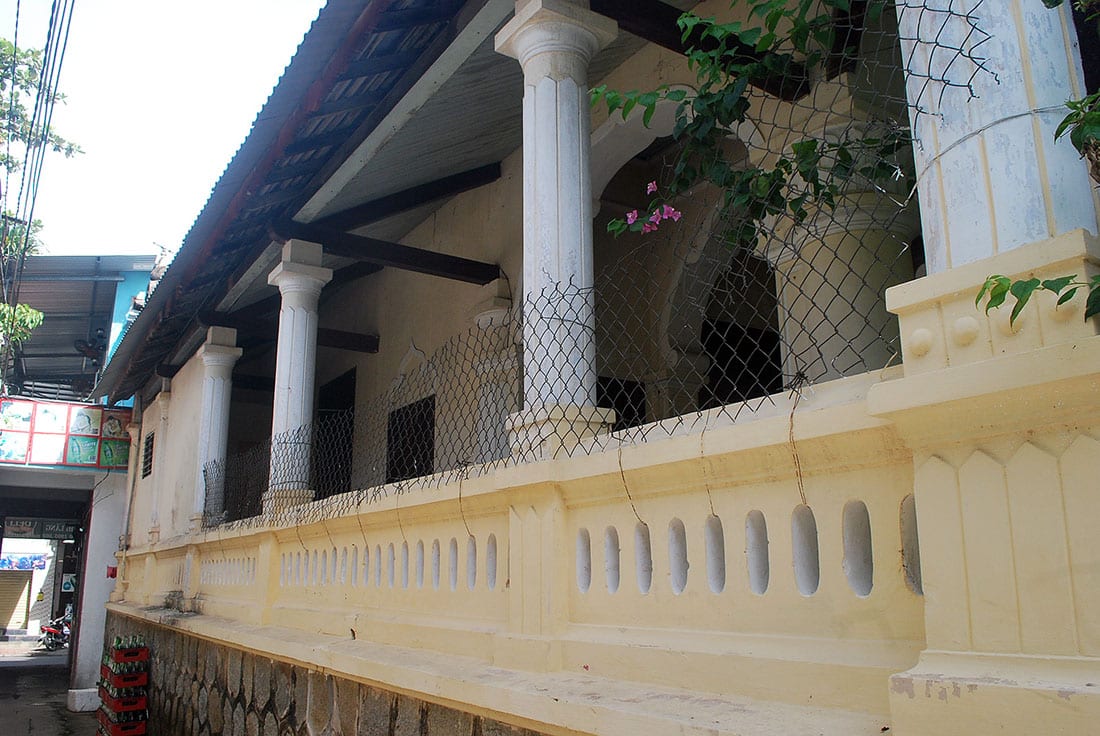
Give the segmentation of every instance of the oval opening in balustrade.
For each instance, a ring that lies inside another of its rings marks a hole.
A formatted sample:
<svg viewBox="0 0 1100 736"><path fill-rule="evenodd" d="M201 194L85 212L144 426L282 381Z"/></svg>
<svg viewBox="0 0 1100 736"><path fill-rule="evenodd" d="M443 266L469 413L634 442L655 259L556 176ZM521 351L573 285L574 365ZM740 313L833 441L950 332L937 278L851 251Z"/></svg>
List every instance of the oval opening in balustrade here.
<svg viewBox="0 0 1100 736"><path fill-rule="evenodd" d="M280 556L279 581L279 586L284 588L286 580L286 570L287 562L286 555L285 553Z"/></svg>
<svg viewBox="0 0 1100 736"><path fill-rule="evenodd" d="M317 550L313 551L311 566L312 568L312 585L316 587L319 583L321 571L319 569L319 555Z"/></svg>
<svg viewBox="0 0 1100 736"><path fill-rule="evenodd" d="M903 569L906 583L910 590L919 595L923 595L923 590L917 520L914 495L910 494L903 498L900 509L900 526Z"/></svg>
<svg viewBox="0 0 1100 736"><path fill-rule="evenodd" d="M722 522L717 515L711 515L706 519L704 531L706 553L708 585L713 593L721 593L724 589L726 582L726 567L724 533Z"/></svg>
<svg viewBox="0 0 1100 736"><path fill-rule="evenodd" d="M302 566L301 553L297 552L295 555L294 585L298 586L302 586Z"/></svg>
<svg viewBox="0 0 1100 736"><path fill-rule="evenodd" d="M351 547L350 576L350 580L352 587L357 587L360 573L358 553L358 547L354 543Z"/></svg>
<svg viewBox="0 0 1100 736"><path fill-rule="evenodd" d="M681 520L674 518L670 521L668 533L670 584L673 591L677 595L683 592L687 585L689 563L685 527Z"/></svg>
<svg viewBox="0 0 1100 736"><path fill-rule="evenodd" d="M326 584L326 579L328 571L327 550L323 550L321 553L320 574L320 585L323 586Z"/></svg>
<svg viewBox="0 0 1100 736"><path fill-rule="evenodd" d="M425 556L423 540L418 540L416 548L416 585L417 589L422 589L424 584L424 576Z"/></svg>
<svg viewBox="0 0 1100 736"><path fill-rule="evenodd" d="M339 580L341 585L345 585L347 582L348 551L346 547L342 547L340 555Z"/></svg>
<svg viewBox="0 0 1100 736"><path fill-rule="evenodd" d="M797 588L802 595L807 596L814 594L818 588L820 581L820 564L816 521L812 511L807 505L799 505L793 510L791 523L794 569Z"/></svg>
<svg viewBox="0 0 1100 736"><path fill-rule="evenodd" d="M432 583L433 589L438 590L440 586L440 572L441 566L440 543L438 539L434 539L431 548L431 561Z"/></svg>
<svg viewBox="0 0 1100 736"><path fill-rule="evenodd" d="M396 558L394 545L392 542L388 544L386 557L387 583L389 588L393 588L396 580L395 575Z"/></svg>
<svg viewBox="0 0 1100 736"><path fill-rule="evenodd" d="M763 518L763 513L754 509L745 516L745 559L748 564L749 572L749 589L758 596L768 592L768 581L771 575L771 564L768 558L768 521Z"/></svg>
<svg viewBox="0 0 1100 736"><path fill-rule="evenodd" d="M869 595L873 586L873 559L871 529L869 515L866 505L857 499L846 504L843 511L843 540L844 552L843 567L852 590L861 598Z"/></svg>
<svg viewBox="0 0 1100 736"><path fill-rule="evenodd" d="M617 530L614 526L609 526L605 531L605 574L608 593L615 593L620 588L620 558L621 554L619 536Z"/></svg>
<svg viewBox="0 0 1100 736"><path fill-rule="evenodd" d="M497 571L497 542L495 534L491 534L487 537L485 558L486 570L486 582L489 590L494 590L496 585Z"/></svg>
<svg viewBox="0 0 1100 736"><path fill-rule="evenodd" d="M469 590L473 590L476 586L477 574L477 546L475 537L471 536L468 537L467 546L467 559L466 563L467 579L467 586Z"/></svg>
<svg viewBox="0 0 1100 736"><path fill-rule="evenodd" d="M454 592L457 588L458 574L458 550L457 539L452 537L449 543L449 582L450 590Z"/></svg>
<svg viewBox="0 0 1100 736"><path fill-rule="evenodd" d="M369 545L365 545L363 551L362 578L363 587L370 587L370 552Z"/></svg>
<svg viewBox="0 0 1100 736"><path fill-rule="evenodd" d="M576 541L576 580L578 589L583 593L588 592L591 584L591 542L589 532L585 527L578 530Z"/></svg>
<svg viewBox="0 0 1100 736"><path fill-rule="evenodd" d="M331 567L329 578L329 582L334 585L337 583L338 557L336 548L334 547L331 551L330 563Z"/></svg>
<svg viewBox="0 0 1100 736"><path fill-rule="evenodd" d="M381 588L382 583L382 551L380 545L376 545L375 552L375 587Z"/></svg>
<svg viewBox="0 0 1100 736"><path fill-rule="evenodd" d="M651 590L653 567L650 531L646 524L640 521L635 525L635 561L637 585L640 593L647 594Z"/></svg>
<svg viewBox="0 0 1100 736"><path fill-rule="evenodd" d="M401 585L402 589L408 589L409 585L409 549L407 541L403 541L401 551Z"/></svg>

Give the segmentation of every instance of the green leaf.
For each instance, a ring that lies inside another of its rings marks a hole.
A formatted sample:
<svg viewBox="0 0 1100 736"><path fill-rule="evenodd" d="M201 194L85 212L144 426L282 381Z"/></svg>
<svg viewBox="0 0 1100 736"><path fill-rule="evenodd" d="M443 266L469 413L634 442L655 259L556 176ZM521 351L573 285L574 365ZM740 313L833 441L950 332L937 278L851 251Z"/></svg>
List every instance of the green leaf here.
<svg viewBox="0 0 1100 736"><path fill-rule="evenodd" d="M1079 285L1067 290L1067 291L1058 298L1057 305L1060 306L1071 300L1079 289Z"/></svg>
<svg viewBox="0 0 1100 736"><path fill-rule="evenodd" d="M1027 280L1015 281L1010 287L1010 291L1016 299L1016 303L1014 306L1010 316L1010 324L1013 324L1026 305L1029 301L1032 295L1041 285L1040 279L1032 278Z"/></svg>
<svg viewBox="0 0 1100 736"><path fill-rule="evenodd" d="M1058 294L1076 279L1076 275L1071 275L1053 279L1044 280L1041 285L1043 289L1053 292Z"/></svg>
<svg viewBox="0 0 1100 736"><path fill-rule="evenodd" d="M1100 288L1092 287L1087 298L1084 318L1087 320L1100 312Z"/></svg>

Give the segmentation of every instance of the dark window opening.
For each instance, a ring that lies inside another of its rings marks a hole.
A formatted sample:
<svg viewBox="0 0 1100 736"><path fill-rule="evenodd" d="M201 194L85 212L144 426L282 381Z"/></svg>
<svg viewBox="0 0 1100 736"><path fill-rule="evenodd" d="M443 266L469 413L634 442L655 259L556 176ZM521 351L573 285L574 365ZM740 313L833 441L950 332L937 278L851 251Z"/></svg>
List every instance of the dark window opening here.
<svg viewBox="0 0 1100 736"><path fill-rule="evenodd" d="M598 408L614 409L616 416L613 432L643 424L646 416L646 393L644 383L602 376L598 378L596 394L596 404Z"/></svg>
<svg viewBox="0 0 1100 736"><path fill-rule="evenodd" d="M386 479L387 483L428 475L434 472L434 453L435 395L425 398L389 412L387 427L387 452Z"/></svg>
<svg viewBox="0 0 1100 736"><path fill-rule="evenodd" d="M710 362L706 384L700 389L699 404L704 409L730 404L775 393L782 389L782 372L779 334L776 330L744 327L735 323L705 320L702 327L702 340L704 352Z"/></svg>
<svg viewBox="0 0 1100 736"><path fill-rule="evenodd" d="M311 465L313 479L311 485L316 490L316 498L324 498L351 490L356 372L354 368L320 387L318 394L317 413L317 429L312 450L313 459Z"/></svg>
<svg viewBox="0 0 1100 736"><path fill-rule="evenodd" d="M149 432L145 437L143 443L141 473L141 477L146 478L151 474L153 466L154 432Z"/></svg>

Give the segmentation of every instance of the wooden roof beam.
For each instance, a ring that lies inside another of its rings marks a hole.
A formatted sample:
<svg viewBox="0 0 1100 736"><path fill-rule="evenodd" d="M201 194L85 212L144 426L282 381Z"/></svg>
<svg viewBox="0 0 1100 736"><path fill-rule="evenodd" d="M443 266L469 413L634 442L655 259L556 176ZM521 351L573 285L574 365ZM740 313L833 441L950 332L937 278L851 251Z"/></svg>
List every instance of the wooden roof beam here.
<svg viewBox="0 0 1100 736"><path fill-rule="evenodd" d="M321 244L326 253L404 270L481 285L486 284L500 277L500 269L497 265L362 236L355 235L328 228L288 221L272 225L272 238L278 242L297 239Z"/></svg>
<svg viewBox="0 0 1100 736"><path fill-rule="evenodd" d="M416 208L429 203L481 187L499 179L501 175L501 164L497 162L415 186L315 220L312 225L336 230L349 231Z"/></svg>

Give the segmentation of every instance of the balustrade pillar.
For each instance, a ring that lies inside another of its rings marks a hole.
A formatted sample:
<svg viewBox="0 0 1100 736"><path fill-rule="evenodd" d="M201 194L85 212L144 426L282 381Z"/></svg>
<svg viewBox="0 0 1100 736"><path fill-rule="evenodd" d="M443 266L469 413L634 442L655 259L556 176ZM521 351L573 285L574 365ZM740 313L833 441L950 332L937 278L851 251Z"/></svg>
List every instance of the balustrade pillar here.
<svg viewBox="0 0 1100 736"><path fill-rule="evenodd" d="M224 478L230 413L233 367L242 354L242 349L236 346L236 329L221 327L210 327L206 341L199 353L203 366L202 401L200 413L198 447L198 463L192 520L192 532L203 526L205 517L207 525L215 525L224 520Z"/></svg>
<svg viewBox="0 0 1100 736"><path fill-rule="evenodd" d="M587 73L590 58L618 35L615 22L590 10L586 4L561 0L524 0L517 2L515 17L496 35L496 50L519 61L523 69L524 270L523 274L524 410L513 417L513 450L521 452L573 443L614 421L608 411L595 409L595 320L593 290L592 218L593 214L589 160L590 133Z"/></svg>
<svg viewBox="0 0 1100 736"><path fill-rule="evenodd" d="M313 417L319 297L322 289L332 278L332 270L322 267L322 245L290 239L283 247L282 260L269 275L268 283L278 287L282 298L278 330L269 487L263 499L264 513L276 513L285 508L312 500L313 491L309 489L310 475L311 431Z"/></svg>
<svg viewBox="0 0 1100 736"><path fill-rule="evenodd" d="M1064 101L1084 96L1085 89L1069 1L1053 11L1036 0L1016 0L1006 3L967 0L953 3L897 3L902 55L906 76L923 233L929 273L936 273L1080 228L1097 232L1097 215L1086 167L1067 138L1054 142L1054 131L1066 112ZM970 53L981 60L981 69L962 53Z"/></svg>

